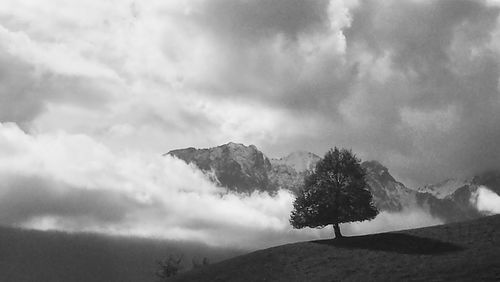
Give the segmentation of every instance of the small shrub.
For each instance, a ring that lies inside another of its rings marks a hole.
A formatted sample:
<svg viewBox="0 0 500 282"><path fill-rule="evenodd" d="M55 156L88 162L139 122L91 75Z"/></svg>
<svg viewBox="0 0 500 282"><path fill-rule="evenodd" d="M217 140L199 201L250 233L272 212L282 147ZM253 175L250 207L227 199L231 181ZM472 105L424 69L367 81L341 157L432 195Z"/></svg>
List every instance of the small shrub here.
<svg viewBox="0 0 500 282"><path fill-rule="evenodd" d="M198 257L193 257L192 260L192 268L195 269L200 268L202 267L210 264L209 259L206 257L204 257L200 262L200 258Z"/></svg>
<svg viewBox="0 0 500 282"><path fill-rule="evenodd" d="M162 259L164 260L157 261L159 268L155 275L161 279L160 281L165 281L170 277L175 276L180 271L182 267L181 263L183 258L183 255L178 255L174 256L169 254L168 258Z"/></svg>

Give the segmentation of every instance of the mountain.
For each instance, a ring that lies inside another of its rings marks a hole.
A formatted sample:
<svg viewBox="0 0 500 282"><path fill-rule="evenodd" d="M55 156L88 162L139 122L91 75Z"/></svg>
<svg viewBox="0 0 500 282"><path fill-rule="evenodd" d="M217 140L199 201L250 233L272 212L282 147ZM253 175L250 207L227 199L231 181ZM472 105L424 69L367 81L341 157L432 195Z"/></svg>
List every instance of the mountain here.
<svg viewBox="0 0 500 282"><path fill-rule="evenodd" d="M367 182L373 195L375 206L382 211L401 211L403 208L412 206L415 202L414 198L416 192L408 188L403 184L395 180L386 167L385 167L377 161L365 161L360 165L365 169Z"/></svg>
<svg viewBox="0 0 500 282"><path fill-rule="evenodd" d="M433 216L439 218L445 222L454 222L477 218L482 215L471 202L471 198L474 191L471 187L463 187L458 189L452 194L442 199L436 197L429 193L424 193L418 192L415 194L417 206L418 206L426 210Z"/></svg>
<svg viewBox="0 0 500 282"><path fill-rule="evenodd" d="M202 268L186 272L172 278L172 281L297 281L497 281L500 277L500 238L500 214L464 222L402 231L347 237L341 240L321 240L289 244L261 250L230 259Z"/></svg>
<svg viewBox="0 0 500 282"><path fill-rule="evenodd" d="M273 193L280 189L288 189L292 191L297 191L302 184L305 174L315 166L320 157L312 153L306 152L294 152L284 158L276 159L270 159L266 156L253 145L247 146L241 144L229 142L230 143L211 148L202 149L188 148L169 151L166 155L170 155L195 165L202 170L206 172L213 173L215 177L214 181L222 186L234 191L248 193L255 191L265 191Z"/></svg>
<svg viewBox="0 0 500 282"><path fill-rule="evenodd" d="M292 168L299 173L314 169L315 165L321 158L313 153L302 151L291 152L288 156L278 159L272 159L271 161L273 165L284 165L288 166Z"/></svg>
<svg viewBox="0 0 500 282"><path fill-rule="evenodd" d="M247 146L240 144L230 142L230 143L216 147L207 149L199 149L191 148L175 150L168 152L167 154L194 164L203 171L213 171L218 182L223 186L236 191L250 193L255 190L264 191L275 192L278 187L271 183L268 174L271 170L272 166L268 158L253 145Z"/></svg>
<svg viewBox="0 0 500 282"><path fill-rule="evenodd" d="M424 194L430 194L439 199L450 199L459 202L463 202L467 195L474 193L480 186L484 186L500 195L500 171L488 171L469 178L451 178L435 184L429 184L417 189L418 192Z"/></svg>
<svg viewBox="0 0 500 282"><path fill-rule="evenodd" d="M451 178L438 183L426 185L417 189L418 193L416 195L418 205L426 207L432 215L445 219L447 221L456 221L476 218L483 215L477 211L472 199L480 186L484 186L500 195L500 171L488 171L466 179Z"/></svg>
<svg viewBox="0 0 500 282"><path fill-rule="evenodd" d="M318 156L309 152L299 151L290 153L288 156L278 159L271 159L271 170L269 173L271 183L276 187L283 189L287 189L294 192L298 191L303 184L305 175L314 168L316 164L321 158Z"/></svg>
<svg viewBox="0 0 500 282"><path fill-rule="evenodd" d="M193 164L202 170L216 177L212 180L222 186L241 193L251 193L255 191L266 191L272 194L281 189L287 189L293 192L297 192L303 184L305 175L312 170L321 158L313 153L298 151L278 159L270 159L253 145L247 146L241 144L229 143L217 147L204 149L189 148L170 151L167 154ZM500 172L490 172L482 174L467 180L450 179L434 184L424 186L414 190L407 187L392 176L387 168L377 161L364 161L361 165L366 172L366 181L373 195L375 205L380 211L397 212L407 209L417 208L426 210L432 215L446 222L450 222L476 218L482 215L477 210L471 200L479 185L484 185L500 194Z"/></svg>
<svg viewBox="0 0 500 282"><path fill-rule="evenodd" d="M424 193L429 193L440 199L442 199L453 194L457 190L465 186L469 186L473 183L469 180L465 179L459 179L451 178L435 184L429 184L418 188L417 191Z"/></svg>
<svg viewBox="0 0 500 282"><path fill-rule="evenodd" d="M428 211L431 215L440 219L445 222L453 222L472 219L482 216L471 201L471 199L478 186L469 181L451 179L432 185L427 185L416 190L409 189L403 184L394 179L386 167L376 161L368 161L361 164L367 173L367 182L373 195L375 204L380 211L396 212L408 208L418 208Z"/></svg>

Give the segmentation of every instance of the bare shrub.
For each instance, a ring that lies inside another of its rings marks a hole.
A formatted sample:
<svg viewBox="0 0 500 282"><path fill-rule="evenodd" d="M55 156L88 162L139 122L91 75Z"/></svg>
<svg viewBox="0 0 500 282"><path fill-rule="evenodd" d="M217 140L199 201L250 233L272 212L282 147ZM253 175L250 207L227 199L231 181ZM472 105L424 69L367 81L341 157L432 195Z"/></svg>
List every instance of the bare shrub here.
<svg viewBox="0 0 500 282"><path fill-rule="evenodd" d="M165 281L170 277L177 275L177 274L182 268L181 261L182 263L183 255L169 255L168 257L162 260L157 261L159 268L155 275L161 279L160 281Z"/></svg>

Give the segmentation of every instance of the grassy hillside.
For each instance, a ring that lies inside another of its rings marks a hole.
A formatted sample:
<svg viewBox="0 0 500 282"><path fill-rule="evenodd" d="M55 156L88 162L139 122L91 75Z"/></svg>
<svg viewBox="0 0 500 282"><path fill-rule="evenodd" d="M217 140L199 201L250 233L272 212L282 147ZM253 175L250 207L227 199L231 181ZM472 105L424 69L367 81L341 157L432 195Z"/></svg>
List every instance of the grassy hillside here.
<svg viewBox="0 0 500 282"><path fill-rule="evenodd" d="M182 274L176 277L173 281L392 281L406 281L410 280L427 281L500 281L500 214L466 222L395 232L345 238L341 241L331 240L323 240L284 245L255 252Z"/></svg>
<svg viewBox="0 0 500 282"><path fill-rule="evenodd" d="M70 234L62 232L47 232L0 227L0 281L10 282L37 281L63 282L80 281L107 281L157 281L154 274L157 269L156 260L161 259L170 254L185 253L185 267L190 269L192 256L209 257L212 262L235 256L244 252L235 250L221 249L215 249L199 244L181 242L146 239L115 237L92 234Z"/></svg>

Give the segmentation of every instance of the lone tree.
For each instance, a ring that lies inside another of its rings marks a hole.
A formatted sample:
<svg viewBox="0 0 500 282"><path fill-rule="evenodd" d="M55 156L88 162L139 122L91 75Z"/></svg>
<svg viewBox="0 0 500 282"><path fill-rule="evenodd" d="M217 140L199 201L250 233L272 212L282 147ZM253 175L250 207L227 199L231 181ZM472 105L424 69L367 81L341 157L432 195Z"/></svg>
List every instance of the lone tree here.
<svg viewBox="0 0 500 282"><path fill-rule="evenodd" d="M314 171L305 177L305 182L303 187L299 191L294 203L294 209L291 214L290 222L294 228L302 228L306 227L317 228L322 228L328 225L332 224L336 238L342 238L339 225L341 223L369 220L373 219L379 213L373 203L372 197L365 180L365 172L360 165L360 160L349 150L336 148L330 149L325 155L317 164Z"/></svg>

